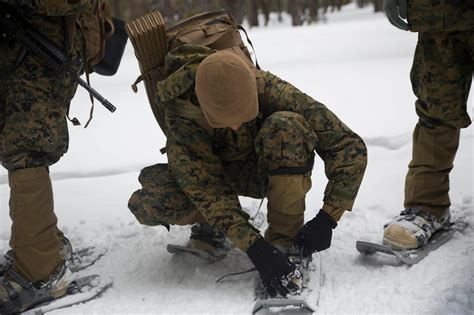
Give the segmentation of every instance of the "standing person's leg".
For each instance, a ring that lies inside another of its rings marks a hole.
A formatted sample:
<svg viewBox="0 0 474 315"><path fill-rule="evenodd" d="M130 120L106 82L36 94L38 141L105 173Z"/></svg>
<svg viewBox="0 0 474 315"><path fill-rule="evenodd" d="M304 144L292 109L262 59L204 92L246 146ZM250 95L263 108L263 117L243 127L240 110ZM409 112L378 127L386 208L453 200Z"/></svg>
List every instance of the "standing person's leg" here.
<svg viewBox="0 0 474 315"><path fill-rule="evenodd" d="M460 129L469 126L471 122L466 109L473 71L472 53L467 40L474 32L456 32L454 33L421 33L411 74L413 89L417 97L416 108L419 120L413 135L413 154L406 180L405 201L405 207L421 206L422 210L439 217L450 207L449 190L449 176L459 143Z"/></svg>
<svg viewBox="0 0 474 315"><path fill-rule="evenodd" d="M473 32L458 32L420 33L411 74L413 90L418 99L416 103L416 109L419 119L413 134L413 151L405 186L405 204L406 211L386 228L384 234L384 241L394 247L407 248L415 248L424 244L436 230L441 229L449 219L449 208L451 204L449 196L449 176L459 144L460 129L469 126L471 122L466 109L471 83L474 63L472 50ZM417 217L410 220L411 228L395 222Z"/></svg>
<svg viewBox="0 0 474 315"><path fill-rule="evenodd" d="M46 69L44 65L36 56L29 54L17 69L10 69L9 75L2 80L2 92L4 103L4 117L0 140L0 159L4 167L8 170L10 189L10 214L12 221L11 239L10 244L14 253L13 270L19 273L30 281L46 281L61 264L62 260L59 253L62 246L61 235L57 228L57 219L54 212L52 187L48 167L58 161L68 148L68 134L66 118L67 109L77 87L70 79Z"/></svg>

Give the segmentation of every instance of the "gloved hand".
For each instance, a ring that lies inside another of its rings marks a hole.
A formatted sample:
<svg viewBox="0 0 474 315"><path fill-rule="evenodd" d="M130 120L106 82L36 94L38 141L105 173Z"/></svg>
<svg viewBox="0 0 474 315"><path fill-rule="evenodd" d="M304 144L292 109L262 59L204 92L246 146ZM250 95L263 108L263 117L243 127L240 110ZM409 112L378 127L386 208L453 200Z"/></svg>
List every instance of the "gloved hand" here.
<svg viewBox="0 0 474 315"><path fill-rule="evenodd" d="M287 296L289 293L298 291L298 287L295 283L291 281L293 277L300 279L301 275L294 264L292 264L286 256L274 246L269 243L263 238L260 238L254 242L246 252L252 262L255 266L260 276L262 284L267 293L272 297L279 295L283 297Z"/></svg>
<svg viewBox="0 0 474 315"><path fill-rule="evenodd" d="M405 21L407 18L407 0L384 0L384 10L387 17L390 23L396 27L400 29L408 31L409 27L408 23Z"/></svg>
<svg viewBox="0 0 474 315"><path fill-rule="evenodd" d="M297 233L295 237L295 245L303 251L303 256L306 257L311 256L315 252L325 250L331 246L332 230L337 226L337 222L328 214L324 210L320 210L316 217L306 223Z"/></svg>

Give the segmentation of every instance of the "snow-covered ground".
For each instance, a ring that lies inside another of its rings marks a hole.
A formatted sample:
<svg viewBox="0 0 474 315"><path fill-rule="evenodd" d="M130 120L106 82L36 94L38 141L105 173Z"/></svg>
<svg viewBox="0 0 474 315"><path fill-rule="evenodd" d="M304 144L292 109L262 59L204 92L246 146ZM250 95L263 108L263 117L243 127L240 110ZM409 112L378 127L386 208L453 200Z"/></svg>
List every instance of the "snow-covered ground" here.
<svg viewBox="0 0 474 315"><path fill-rule="evenodd" d="M307 300L320 313L395 313L474 314L474 245L473 162L474 144L472 127L464 130L451 179L451 195L454 218L466 221L469 225L465 231L417 265L409 268L385 257L380 260L361 257L354 247L357 239L381 241L383 224L402 209L404 179L411 153L411 132L417 120L409 78L409 73L416 42L416 34L400 31L391 26L382 14L372 14L371 9L360 10L348 5L343 11L328 15L328 23L294 28L286 26L253 29L248 33L256 49L260 65L287 80L326 105L365 140L369 150L369 164L353 213L346 213L336 230L331 248L321 254L323 282L320 298ZM92 125L87 130L71 126L71 142L68 154L50 170L54 179L55 205L61 228L76 246L93 244L108 249L107 255L91 268L91 272L114 278L114 286L99 299L56 312L62 314L146 313L150 314L189 313L215 314L232 313L249 314L253 305L253 274L217 284L215 280L225 273L244 270L251 265L244 253L234 250L221 262L210 264L193 257L173 257L166 252L166 243L185 243L189 235L188 227L173 227L169 233L162 227L146 227L138 224L127 208L128 197L139 187L137 180L139 169L167 159L158 151L166 142L152 115L142 85L138 94L133 93L130 86L139 73L132 49L129 45L119 73L111 78L92 76L92 85L119 108L113 116L97 105ZM2 168L0 175L0 251L7 250L9 235L8 201L9 191L6 174ZM322 164L318 162L313 173L313 188L308 197L306 219L312 218L320 207L326 181ZM80 90L73 102L71 114L84 122L88 119L89 102L84 92ZM259 201L242 197L242 206L254 214ZM471 97L468 107L472 118L473 108Z"/></svg>

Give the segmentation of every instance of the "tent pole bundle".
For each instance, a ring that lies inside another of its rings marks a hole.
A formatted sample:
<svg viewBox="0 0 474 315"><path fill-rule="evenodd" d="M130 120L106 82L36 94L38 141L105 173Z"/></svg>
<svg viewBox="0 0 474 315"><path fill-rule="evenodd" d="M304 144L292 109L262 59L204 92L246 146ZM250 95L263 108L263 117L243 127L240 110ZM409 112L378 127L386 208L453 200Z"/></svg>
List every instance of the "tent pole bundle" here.
<svg viewBox="0 0 474 315"><path fill-rule="evenodd" d="M154 11L126 24L126 31L133 45L136 57L139 63L141 75L132 86L133 90L137 93L137 84L143 79L149 102L155 116L162 130L164 130L164 123L160 117L165 117L157 113L162 110L156 103L155 98L156 94L155 91L157 82L162 75L162 68L164 64L165 56L168 50L165 26L164 21L159 11Z"/></svg>

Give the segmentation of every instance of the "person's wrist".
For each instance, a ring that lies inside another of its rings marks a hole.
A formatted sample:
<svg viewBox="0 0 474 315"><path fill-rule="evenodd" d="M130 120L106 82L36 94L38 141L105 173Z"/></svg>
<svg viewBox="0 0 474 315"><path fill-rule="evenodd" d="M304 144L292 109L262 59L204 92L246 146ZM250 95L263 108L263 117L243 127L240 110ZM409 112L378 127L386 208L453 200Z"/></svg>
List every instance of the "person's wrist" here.
<svg viewBox="0 0 474 315"><path fill-rule="evenodd" d="M259 237L255 242L251 244L251 245L247 250L246 252L253 264L257 266L257 264L260 265L262 261L270 250L271 245L262 237Z"/></svg>
<svg viewBox="0 0 474 315"><path fill-rule="evenodd" d="M322 209L334 219L334 221L339 222L345 212L345 209L343 208L334 206L330 204L325 203L322 208Z"/></svg>
<svg viewBox="0 0 474 315"><path fill-rule="evenodd" d="M337 227L337 223L335 219L323 209L321 209L317 215L316 218L318 218L327 224L333 229L334 229Z"/></svg>

